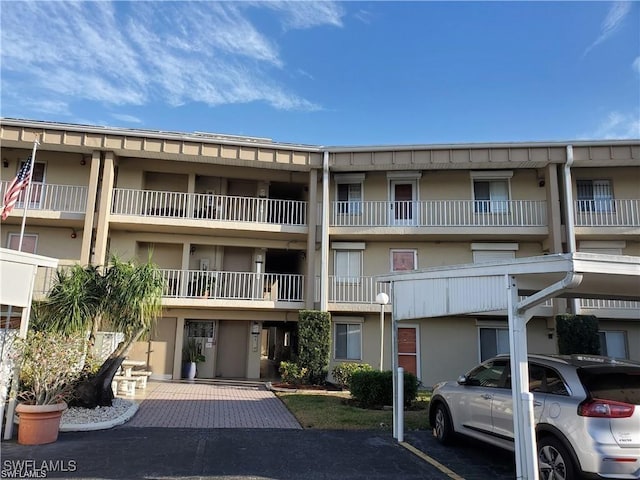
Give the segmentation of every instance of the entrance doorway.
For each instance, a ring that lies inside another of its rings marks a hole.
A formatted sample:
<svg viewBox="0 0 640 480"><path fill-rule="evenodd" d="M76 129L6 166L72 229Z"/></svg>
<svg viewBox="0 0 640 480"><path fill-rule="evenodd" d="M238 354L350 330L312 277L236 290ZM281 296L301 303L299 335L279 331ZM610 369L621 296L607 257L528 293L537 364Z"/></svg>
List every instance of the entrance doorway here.
<svg viewBox="0 0 640 480"><path fill-rule="evenodd" d="M411 225L415 224L417 219L416 210L416 182L412 180L391 180L390 187L391 201L389 207L391 209L390 216L391 224L400 225Z"/></svg>
<svg viewBox="0 0 640 480"><path fill-rule="evenodd" d="M190 341L194 341L200 354L204 356L205 360L197 363L197 369L196 378L214 378L216 358L215 351L217 321L195 320L186 320L185 324L184 347Z"/></svg>

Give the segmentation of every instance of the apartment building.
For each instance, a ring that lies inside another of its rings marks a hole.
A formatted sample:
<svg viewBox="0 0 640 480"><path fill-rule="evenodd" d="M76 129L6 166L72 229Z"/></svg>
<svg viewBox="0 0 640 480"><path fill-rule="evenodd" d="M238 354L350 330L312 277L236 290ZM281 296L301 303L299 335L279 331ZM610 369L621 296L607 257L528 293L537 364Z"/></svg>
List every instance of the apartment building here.
<svg viewBox="0 0 640 480"><path fill-rule="evenodd" d="M289 359L296 344L298 310L315 308L332 312L332 365L345 361L365 362L388 370L391 366L391 304L379 303L393 292L376 278L390 272L575 251L640 256L640 140L494 144L327 147L279 143L263 138L111 128L1 118L1 194L32 151L35 135L40 135L22 250L60 259L60 264L103 264L110 255L155 261L165 279L164 312L149 340L137 344L133 357L147 360L156 379L181 377L182 347L189 338L197 340L206 359L198 368L198 378L272 378L279 361ZM509 348L506 312L420 320L399 328L399 363L427 384L457 375L481 360ZM538 307L528 327L529 352L556 352L555 314L573 311L598 316L603 353L640 360L640 303L581 299L575 303L556 299ZM2 247L17 248L25 196L2 224ZM40 294L49 286L53 272L42 270L38 278Z"/></svg>

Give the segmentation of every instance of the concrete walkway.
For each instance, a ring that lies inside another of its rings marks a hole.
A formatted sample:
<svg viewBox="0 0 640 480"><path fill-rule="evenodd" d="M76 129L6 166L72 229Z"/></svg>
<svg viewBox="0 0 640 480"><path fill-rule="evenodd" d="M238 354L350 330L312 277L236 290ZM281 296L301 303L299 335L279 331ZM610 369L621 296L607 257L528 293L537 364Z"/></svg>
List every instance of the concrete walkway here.
<svg viewBox="0 0 640 480"><path fill-rule="evenodd" d="M234 382L226 384L222 382L203 383L199 382L150 382L143 396L138 398L141 402L137 413L126 425L127 427L196 428L257 428L300 429L301 427L295 418L277 397L263 385L249 382Z"/></svg>

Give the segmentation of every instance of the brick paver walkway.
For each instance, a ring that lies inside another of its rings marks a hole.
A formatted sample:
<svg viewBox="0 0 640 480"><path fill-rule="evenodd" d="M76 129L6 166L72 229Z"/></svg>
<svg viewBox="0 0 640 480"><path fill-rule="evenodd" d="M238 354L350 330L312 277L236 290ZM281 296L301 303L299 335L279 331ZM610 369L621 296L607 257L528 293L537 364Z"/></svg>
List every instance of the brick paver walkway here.
<svg viewBox="0 0 640 480"><path fill-rule="evenodd" d="M204 428L272 428L301 429L299 423L278 398L264 387L257 386L176 383L158 383L151 388L142 401L138 411L132 419L126 423L126 427Z"/></svg>

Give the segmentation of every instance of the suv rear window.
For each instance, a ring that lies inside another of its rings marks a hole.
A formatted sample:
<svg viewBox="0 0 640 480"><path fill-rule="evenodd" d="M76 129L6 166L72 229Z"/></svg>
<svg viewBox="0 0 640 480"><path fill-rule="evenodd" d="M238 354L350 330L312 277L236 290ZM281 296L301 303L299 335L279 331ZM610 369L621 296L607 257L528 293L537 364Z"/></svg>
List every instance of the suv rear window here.
<svg viewBox="0 0 640 480"><path fill-rule="evenodd" d="M601 367L579 368L577 373L588 394L592 398L597 398L605 400L612 400L636 405L640 405L640 368L634 367Z"/></svg>

